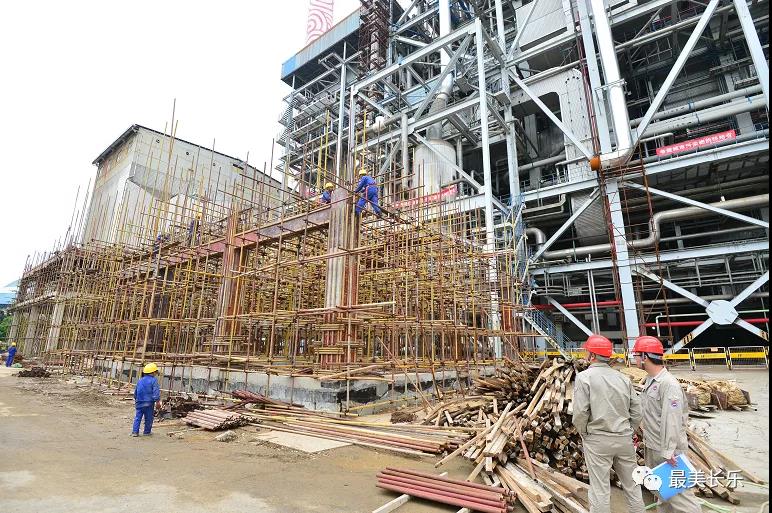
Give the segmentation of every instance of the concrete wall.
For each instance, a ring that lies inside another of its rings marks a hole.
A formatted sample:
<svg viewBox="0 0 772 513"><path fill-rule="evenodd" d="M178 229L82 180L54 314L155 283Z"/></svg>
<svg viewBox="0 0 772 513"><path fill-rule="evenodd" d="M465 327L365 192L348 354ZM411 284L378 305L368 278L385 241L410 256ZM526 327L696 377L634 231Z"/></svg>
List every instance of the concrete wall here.
<svg viewBox="0 0 772 513"><path fill-rule="evenodd" d="M215 396L235 390L248 390L278 400L299 404L311 409L331 411L340 411L346 400L346 381L323 381L310 377L296 377L272 375L257 371L248 372L198 366L160 367L162 389ZM390 385L383 381L352 380L349 392L349 399L352 406L405 397L406 378L404 374L395 374L394 393L392 394ZM136 382L142 365L108 359L97 359L94 364L94 370L98 374L125 382ZM437 383L445 387L453 387L458 379L456 370L436 371ZM434 390L434 383L431 373L417 373L423 394L430 395ZM417 376L412 373L407 381L407 395L413 397L417 395L413 384ZM493 366L471 371L473 376L494 374ZM461 378L466 381L467 377L463 372Z"/></svg>
<svg viewBox="0 0 772 513"><path fill-rule="evenodd" d="M154 239L156 235L175 229L185 229L197 214L202 214L207 221L218 220L225 216L232 201L235 185L242 182L242 174L250 175L250 187L260 187L251 183L251 171L245 172L241 161L185 141L175 140L172 148L169 137L141 127L99 165L83 238L84 242L94 240L106 242L142 243ZM278 204L278 193L275 189L280 183L261 174L261 178L274 186L264 188L265 193L277 197L271 204Z"/></svg>

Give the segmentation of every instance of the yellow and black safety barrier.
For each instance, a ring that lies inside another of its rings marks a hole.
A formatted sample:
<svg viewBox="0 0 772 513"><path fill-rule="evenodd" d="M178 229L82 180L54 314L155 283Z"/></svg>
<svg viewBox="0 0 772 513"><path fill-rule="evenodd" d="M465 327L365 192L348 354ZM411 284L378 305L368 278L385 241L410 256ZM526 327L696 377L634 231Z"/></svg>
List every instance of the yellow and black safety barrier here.
<svg viewBox="0 0 772 513"><path fill-rule="evenodd" d="M665 355L664 359L667 367L689 366L690 369L695 370L699 367L712 366L725 366L729 369L738 368L769 368L769 348L761 346L744 346L730 348L724 347L690 348L684 348L677 353ZM521 351L520 357L527 361L541 361L547 358L554 358L562 355L558 351L550 350L532 351ZM613 359L623 360L628 366L630 362L627 351L617 351L611 355ZM586 356L585 351L566 351L566 354L573 358L581 358Z"/></svg>

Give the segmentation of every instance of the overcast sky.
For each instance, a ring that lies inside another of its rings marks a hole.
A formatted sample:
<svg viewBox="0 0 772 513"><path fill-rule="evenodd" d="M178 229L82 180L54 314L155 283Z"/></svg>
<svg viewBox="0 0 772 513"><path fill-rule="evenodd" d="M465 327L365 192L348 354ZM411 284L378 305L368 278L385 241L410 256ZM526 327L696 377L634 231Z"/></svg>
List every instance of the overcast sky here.
<svg viewBox="0 0 772 513"><path fill-rule="evenodd" d="M216 2L195 0L78 1L74 2L28 0L0 2L0 145L5 160L2 166L3 247L0 253L0 287L20 277L27 254L49 250L67 230L80 184L79 208L87 183L95 172L92 160L134 122L160 130L171 117L173 99L177 100L178 137L209 147L215 138L217 150L240 158L250 155L250 162L258 166L270 159L271 141L279 131L277 123L282 99L290 90L279 80L281 64L304 45L308 0L221 0ZM335 0L335 22L359 7L359 0Z"/></svg>

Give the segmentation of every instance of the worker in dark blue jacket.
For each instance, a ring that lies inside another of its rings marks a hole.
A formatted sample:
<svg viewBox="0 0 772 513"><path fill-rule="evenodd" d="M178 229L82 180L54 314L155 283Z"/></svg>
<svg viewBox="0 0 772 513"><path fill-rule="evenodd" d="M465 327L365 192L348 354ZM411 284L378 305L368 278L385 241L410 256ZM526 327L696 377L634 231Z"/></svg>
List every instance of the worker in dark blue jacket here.
<svg viewBox="0 0 772 513"><path fill-rule="evenodd" d="M16 344L14 341L9 348L8 351L7 358L5 364L6 367L10 367L14 364L13 363L17 350Z"/></svg>
<svg viewBox="0 0 772 513"><path fill-rule="evenodd" d="M143 375L137 383L134 394L136 411L132 432L132 436L137 437L139 433L140 424L144 416L144 435L150 435L153 423L155 403L160 400L160 387L157 379L158 369L156 363L149 363L143 367Z"/></svg>
<svg viewBox="0 0 772 513"><path fill-rule="evenodd" d="M381 215L381 211L378 200L378 188L374 179L368 173L364 168L359 173L360 179L354 194L362 194L356 205L355 212L358 217L366 207L368 203L372 206L374 213L379 216Z"/></svg>
<svg viewBox="0 0 772 513"><path fill-rule="evenodd" d="M327 182L324 187L324 191L321 196L321 204L330 204L332 199L331 195L335 187L333 183Z"/></svg>

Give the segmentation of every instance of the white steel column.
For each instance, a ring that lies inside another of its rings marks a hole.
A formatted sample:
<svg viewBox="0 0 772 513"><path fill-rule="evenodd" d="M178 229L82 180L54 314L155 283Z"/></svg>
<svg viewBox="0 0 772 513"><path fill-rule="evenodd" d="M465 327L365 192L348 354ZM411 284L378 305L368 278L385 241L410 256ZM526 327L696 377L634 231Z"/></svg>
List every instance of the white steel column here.
<svg viewBox="0 0 772 513"><path fill-rule="evenodd" d="M590 83L592 104L595 112L595 118L601 153L608 153L612 149L611 145L605 100L600 79L600 73L596 56L596 49L593 37L592 27L586 5L583 1L578 1L577 5L580 27L582 36L582 40Z"/></svg>
<svg viewBox="0 0 772 513"><path fill-rule="evenodd" d="M506 64L506 56L501 67L502 85L503 91L507 98L504 104L504 116L506 128L505 136L507 151L508 173L509 192L512 199L511 204L515 204L519 201L520 191L520 185L518 164L517 147L514 121L514 117L512 113L510 82ZM498 41L502 50L506 51L506 39L502 0L495 1L497 23Z"/></svg>
<svg viewBox="0 0 772 513"><path fill-rule="evenodd" d="M734 0L735 8L745 36L756 72L764 93L767 109L769 111L769 71L768 64L749 10L746 0Z"/></svg>
<svg viewBox="0 0 772 513"><path fill-rule="evenodd" d="M484 40L482 22L478 17L475 22L478 81L479 95L480 93L479 112L481 123L481 141L484 181L486 236L486 250L492 253L495 249L495 240L493 210L492 175L490 159L490 142L488 120L488 108L484 53ZM491 329L495 331L500 330L499 307L498 294L492 290L491 295L492 304L490 313L491 321ZM502 342L497 336L493 341L496 358L502 358ZM495 259L492 259L489 281L495 284L498 280Z"/></svg>
<svg viewBox="0 0 772 513"><path fill-rule="evenodd" d="M628 151L632 144L624 83L621 77L608 15L605 7L604 0L589 0L593 15L593 19L606 83L609 93L609 97L618 152Z"/></svg>
<svg viewBox="0 0 772 513"><path fill-rule="evenodd" d="M620 192L620 179L610 179L606 185L607 199L609 206L610 219L613 238L612 243L614 247L619 287L622 304L625 330L628 346L631 351L635 340L640 334L638 311L633 284L631 265L624 224L624 218L622 210Z"/></svg>

